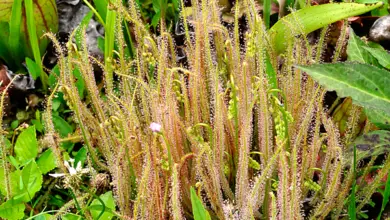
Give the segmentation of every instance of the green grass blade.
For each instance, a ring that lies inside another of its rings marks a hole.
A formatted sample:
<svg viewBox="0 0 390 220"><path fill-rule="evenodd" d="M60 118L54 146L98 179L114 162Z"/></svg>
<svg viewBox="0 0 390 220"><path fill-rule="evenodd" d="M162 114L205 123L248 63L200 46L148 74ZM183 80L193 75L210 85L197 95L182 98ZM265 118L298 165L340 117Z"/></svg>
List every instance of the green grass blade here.
<svg viewBox="0 0 390 220"><path fill-rule="evenodd" d="M39 42L38 40L36 28L34 15L33 2L32 0L25 0L26 15L27 23L27 27L29 35L30 43L32 50L35 62L38 64L40 71L40 77L42 84L44 90L47 90L47 84L48 78L46 74L43 70L42 62L40 53Z"/></svg>
<svg viewBox="0 0 390 220"><path fill-rule="evenodd" d="M271 7L271 0L264 0L263 5L263 17L264 23L267 29L271 28L270 27L270 23Z"/></svg>
<svg viewBox="0 0 390 220"><path fill-rule="evenodd" d="M327 89L337 92L338 96L343 97L351 96L354 102L354 103L366 108L378 110L386 112L390 109L390 84L390 72L367 64L351 63L345 62L347 63L323 64L317 64L309 66L298 66L298 68L306 72Z"/></svg>
<svg viewBox="0 0 390 220"><path fill-rule="evenodd" d="M295 34L303 33L307 34L339 20L365 13L382 6L382 1L374 4L341 3L324 4L322 5L312 6L304 8L286 16L279 20L269 31L272 41L271 43L275 51L279 54L283 53L287 46L286 42L288 42L295 37ZM302 29L295 33L290 29L295 27Z"/></svg>

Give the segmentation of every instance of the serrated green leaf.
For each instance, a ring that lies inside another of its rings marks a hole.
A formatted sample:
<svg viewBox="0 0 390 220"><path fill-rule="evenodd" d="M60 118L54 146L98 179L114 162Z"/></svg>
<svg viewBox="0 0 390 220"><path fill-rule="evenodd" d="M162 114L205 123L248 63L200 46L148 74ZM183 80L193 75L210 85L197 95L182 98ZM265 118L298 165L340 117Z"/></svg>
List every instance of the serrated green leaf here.
<svg viewBox="0 0 390 220"><path fill-rule="evenodd" d="M390 83L390 72L367 64L351 63L345 63L323 64L317 64L309 66L298 66L298 68L308 73L313 78L326 88L326 89L337 92L338 96L343 97L351 96L354 102L354 103L366 108L384 111L388 111L390 108Z"/></svg>
<svg viewBox="0 0 390 220"><path fill-rule="evenodd" d="M373 131L358 137L352 143L348 145L347 150L345 155L347 159L353 159L353 149L356 145L356 161L357 161L374 156L377 156L386 153L390 151L390 131L380 130L376 130L378 131Z"/></svg>
<svg viewBox="0 0 390 220"><path fill-rule="evenodd" d="M366 50L374 57L378 60L379 64L388 69L390 69L390 54L388 54L388 52L382 48L373 48L364 46L363 48Z"/></svg>
<svg viewBox="0 0 390 220"><path fill-rule="evenodd" d="M388 130L390 130L390 113L372 109L365 109L365 113L367 116L370 122L374 124L376 126L381 129Z"/></svg>
<svg viewBox="0 0 390 220"><path fill-rule="evenodd" d="M103 202L105 206L104 211L103 213L102 214L103 209L103 207L101 203L98 199L94 199L91 204L90 206L91 214L93 218L94 219L98 219L98 216L100 220L107 219L113 219L111 218L115 215L111 212L114 210L115 210L115 204L113 196L111 191L109 191L104 194L99 196L99 197Z"/></svg>
<svg viewBox="0 0 390 220"><path fill-rule="evenodd" d="M0 218L12 220L22 219L24 216L25 205L12 199L10 200L9 200L0 205Z"/></svg>
<svg viewBox="0 0 390 220"><path fill-rule="evenodd" d="M358 37L354 32L352 28L350 28L350 34L347 49L348 60L350 61L354 61L362 63L372 64L376 64L376 61L374 57L366 50L365 50L364 46L367 46L365 42Z"/></svg>
<svg viewBox="0 0 390 220"><path fill-rule="evenodd" d="M39 158L37 161L37 164L42 174L45 174L57 167L56 163L56 159L51 149L47 149Z"/></svg>
<svg viewBox="0 0 390 220"><path fill-rule="evenodd" d="M340 3L325 4L306 7L288 15L279 20L274 26L272 26L269 32L271 40L271 43L276 53L283 53L287 47L287 43L291 41L296 35L303 34L307 34L334 22L353 16L359 15L370 11L383 5L382 1L374 4Z"/></svg>
<svg viewBox="0 0 390 220"><path fill-rule="evenodd" d="M36 137L36 133L35 126L30 126L30 127L23 131L18 137L15 146L14 151L15 149L16 158L21 162L19 163L24 164L30 160L35 158L37 156L38 152L38 143Z"/></svg>
<svg viewBox="0 0 390 220"><path fill-rule="evenodd" d="M211 220L211 218L208 212L204 207L202 202L198 197L192 186L190 189L192 208L192 209L194 217L194 220Z"/></svg>

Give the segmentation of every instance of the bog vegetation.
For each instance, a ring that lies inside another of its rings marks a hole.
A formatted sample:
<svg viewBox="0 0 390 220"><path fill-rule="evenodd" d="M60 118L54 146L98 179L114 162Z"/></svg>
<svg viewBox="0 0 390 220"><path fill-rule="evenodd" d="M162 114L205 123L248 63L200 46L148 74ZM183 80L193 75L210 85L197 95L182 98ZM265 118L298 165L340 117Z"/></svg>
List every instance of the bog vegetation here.
<svg viewBox="0 0 390 220"><path fill-rule="evenodd" d="M52 27L43 34L40 24L48 18L34 18L37 5L55 1L0 1L11 14L1 17L2 38L0 55L5 64L15 72L27 71L22 64L25 59L28 71L40 86L36 92L44 95L40 104L18 111L16 119L4 114L6 107L1 112L2 126L0 177L0 217L7 219L292 219L350 219L380 217L390 197L389 159L385 156L390 146L389 120L390 92L389 55L380 45L360 39L350 28L346 18L370 12L383 14L383 4L335 3L313 6L304 1L279 3L279 21L270 25L271 2L266 0L260 4L253 0L230 2L211 0L193 1L187 5L182 1L103 1L85 2L92 10L63 45L56 38L56 18L51 18ZM104 58L94 57L88 53L84 30L93 16L105 27L105 36L99 42ZM58 59L57 65L50 70L41 63L48 40L53 43ZM3 86L1 106L12 92L12 82ZM338 98L330 103L327 90L336 91ZM382 200L373 203L372 195L382 194ZM373 215L366 211L372 206L380 211ZM46 10L56 13L55 7ZM319 28L316 35L308 35ZM336 27L339 34L332 35Z"/></svg>

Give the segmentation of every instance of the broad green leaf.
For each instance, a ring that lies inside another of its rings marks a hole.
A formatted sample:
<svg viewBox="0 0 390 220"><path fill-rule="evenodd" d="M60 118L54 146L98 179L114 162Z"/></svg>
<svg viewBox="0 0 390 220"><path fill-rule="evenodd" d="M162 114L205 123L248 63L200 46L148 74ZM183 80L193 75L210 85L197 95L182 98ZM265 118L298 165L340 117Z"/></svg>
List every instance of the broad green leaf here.
<svg viewBox="0 0 390 220"><path fill-rule="evenodd" d="M367 116L370 122L374 124L376 126L381 129L388 130L390 130L390 113L372 109L365 109L365 113Z"/></svg>
<svg viewBox="0 0 390 220"><path fill-rule="evenodd" d="M20 181L19 184L19 192L16 196L16 197L21 198L26 202L31 201L35 194L37 192L41 189L42 185L43 179L41 172L38 167L35 161L31 161L28 165L24 167L22 171L21 176L22 184Z"/></svg>
<svg viewBox="0 0 390 220"><path fill-rule="evenodd" d="M23 131L18 137L15 146L14 151L15 149L16 158L21 162L19 163L23 164L32 159L35 159L38 153L38 143L36 137L36 133L35 126L30 126L30 127Z"/></svg>
<svg viewBox="0 0 390 220"><path fill-rule="evenodd" d="M378 60L379 64L388 69L390 69L390 54L388 54L388 52L382 48L376 48L366 47L362 47L366 50L374 57Z"/></svg>
<svg viewBox="0 0 390 220"><path fill-rule="evenodd" d="M58 131L61 137L66 137L73 132L73 128L69 125L70 124L61 117L54 114L52 118L55 129Z"/></svg>
<svg viewBox="0 0 390 220"><path fill-rule="evenodd" d="M367 46L366 43L357 36L355 34L352 28L350 28L350 34L347 49L348 60L350 61L354 61L362 63L372 64L376 65L376 61L374 57L366 50L365 50L364 46Z"/></svg>
<svg viewBox="0 0 390 220"><path fill-rule="evenodd" d="M302 34L307 34L339 20L358 15L368 12L383 5L382 1L374 4L341 3L325 4L307 7L304 8L288 15L279 20L274 26L272 26L269 32L271 39L271 43L276 53L280 54L284 52L287 47L287 43L291 41L296 36Z"/></svg>
<svg viewBox="0 0 390 220"><path fill-rule="evenodd" d="M317 64L309 66L298 66L298 68L306 72L327 89L336 91L339 97L344 97L350 96L356 104L360 105L363 107L387 112L390 108L390 72L367 64L354 63L350 63L321 64Z"/></svg>
<svg viewBox="0 0 390 220"><path fill-rule="evenodd" d="M94 219L98 219L98 216L100 220L110 219L114 216L111 211L115 210L115 204L113 196L111 191L109 191L104 194L99 196L99 198L103 201L105 208L104 207L104 211L102 214L103 209L103 205L102 204L98 199L94 199L91 204L90 206L91 214L93 218Z"/></svg>
<svg viewBox="0 0 390 220"><path fill-rule="evenodd" d="M376 156L386 153L390 151L390 131L380 130L376 130L378 131L373 131L358 137L355 141L348 145L346 153L346 158L352 161L353 157L353 149L356 145L356 161L358 161L369 157Z"/></svg>
<svg viewBox="0 0 390 220"><path fill-rule="evenodd" d="M10 200L9 200L0 205L0 218L12 220L21 219L25 216L24 215L25 205L12 199Z"/></svg>
<svg viewBox="0 0 390 220"><path fill-rule="evenodd" d="M56 163L56 159L51 149L47 149L39 158L37 161L37 164L42 174L45 174L57 167Z"/></svg>
<svg viewBox="0 0 390 220"><path fill-rule="evenodd" d="M40 68L34 61L27 57L26 58L26 64L29 71L29 72L34 80L36 80L40 75Z"/></svg>
<svg viewBox="0 0 390 220"><path fill-rule="evenodd" d="M83 146L83 147L79 149L79 150L75 156L74 158L75 160L75 164L76 164L80 161L83 166L84 163L87 158L87 151L85 146Z"/></svg>
<svg viewBox="0 0 390 220"><path fill-rule="evenodd" d="M190 189L191 197L192 209L194 217L194 220L211 220L211 218L208 212L204 207L202 202L198 197L192 186Z"/></svg>

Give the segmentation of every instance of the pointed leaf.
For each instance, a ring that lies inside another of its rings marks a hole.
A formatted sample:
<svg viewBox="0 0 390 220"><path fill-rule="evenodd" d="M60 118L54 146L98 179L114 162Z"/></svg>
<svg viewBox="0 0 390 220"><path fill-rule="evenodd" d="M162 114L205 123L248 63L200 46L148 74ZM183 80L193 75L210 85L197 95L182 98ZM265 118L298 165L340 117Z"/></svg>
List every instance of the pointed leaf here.
<svg viewBox="0 0 390 220"><path fill-rule="evenodd" d="M390 86L390 72L367 64L351 63L337 63L333 64L317 64L309 66L298 66L298 68L306 72L327 89L337 92L338 96L343 97L350 96L356 104L360 105L363 107L387 112L390 108Z"/></svg>
<svg viewBox="0 0 390 220"><path fill-rule="evenodd" d="M352 28L350 28L350 34L347 49L348 60L351 61L356 61L362 63L372 64L376 64L376 60L375 59L368 51L364 49L364 46L367 46L366 43L357 36L355 34Z"/></svg>
<svg viewBox="0 0 390 220"><path fill-rule="evenodd" d="M307 34L334 22L353 16L359 15L370 11L383 5L382 1L374 4L341 3L325 4L307 7L304 8L288 15L279 20L269 31L274 50L279 54L284 52L287 47L287 43L299 34ZM292 29L296 27L296 30Z"/></svg>
<svg viewBox="0 0 390 220"><path fill-rule="evenodd" d="M374 57L378 60L379 64L388 69L390 69L390 55L387 51L382 48L373 48L364 46L363 48L366 50Z"/></svg>
<svg viewBox="0 0 390 220"><path fill-rule="evenodd" d="M15 146L15 150L16 158L21 162L19 163L23 164L32 159L35 159L38 153L38 143L36 137L36 135L35 126L30 126L30 127L23 131L18 137Z"/></svg>
<svg viewBox="0 0 390 220"><path fill-rule="evenodd" d="M45 174L57 167L56 163L56 159L51 149L47 149L39 158L37 161L37 164L42 174Z"/></svg>
<svg viewBox="0 0 390 220"><path fill-rule="evenodd" d="M365 113L367 116L370 122L374 124L376 126L381 129L388 130L390 130L390 113L388 112L381 111L372 109L365 109Z"/></svg>
<svg viewBox="0 0 390 220"><path fill-rule="evenodd" d="M22 198L22 200L26 202L31 201L35 194L37 192L41 189L43 181L43 178L41 172L38 167L35 161L31 161L28 165L23 168L22 173L22 184L19 185L20 190L17 196L17 197Z"/></svg>
<svg viewBox="0 0 390 220"><path fill-rule="evenodd" d="M192 186L190 190L191 195L191 199L193 215L194 215L194 220L211 220L211 218L208 212L204 207L202 202L198 197Z"/></svg>

